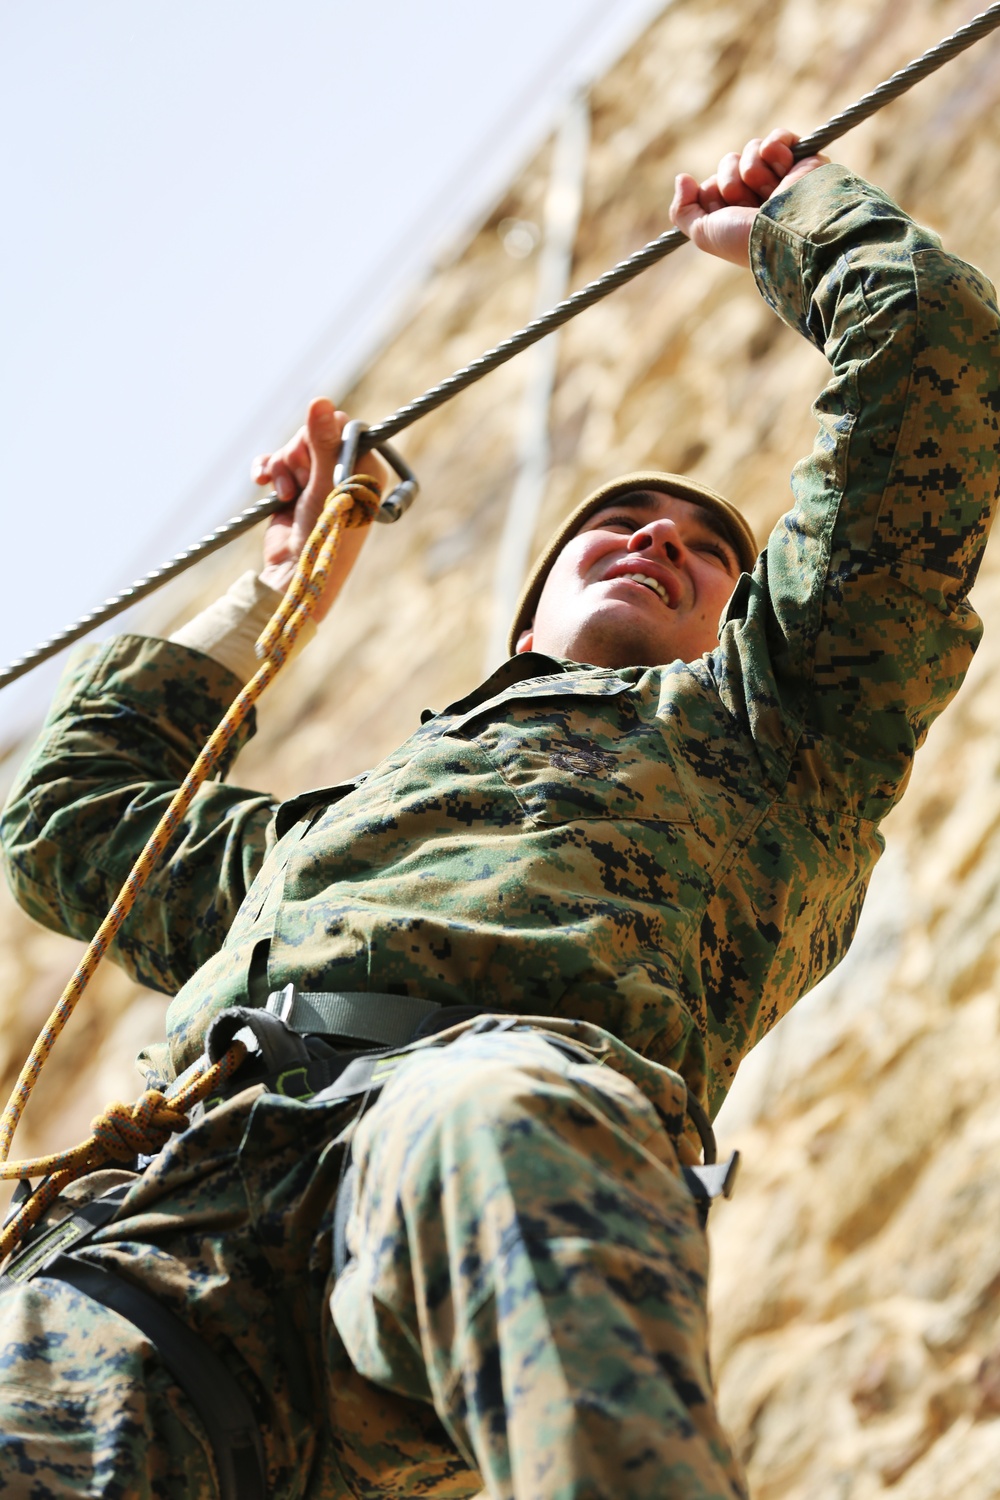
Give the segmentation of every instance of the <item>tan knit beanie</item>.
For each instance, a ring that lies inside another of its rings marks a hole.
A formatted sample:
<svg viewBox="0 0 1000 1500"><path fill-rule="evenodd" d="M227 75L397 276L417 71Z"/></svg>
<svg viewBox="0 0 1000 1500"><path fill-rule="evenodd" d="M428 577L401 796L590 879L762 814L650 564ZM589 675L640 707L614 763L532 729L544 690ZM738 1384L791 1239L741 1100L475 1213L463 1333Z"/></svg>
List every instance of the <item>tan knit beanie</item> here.
<svg viewBox="0 0 1000 1500"><path fill-rule="evenodd" d="M759 550L752 530L743 515L729 502L706 486L687 477L659 471L644 471L626 475L604 484L582 501L558 528L534 566L523 588L508 638L508 648L513 654L520 634L531 624L546 579L553 563L565 544L590 516L616 497L635 489L661 491L692 502L711 512L721 520L723 534L735 548L742 570L751 572Z"/></svg>

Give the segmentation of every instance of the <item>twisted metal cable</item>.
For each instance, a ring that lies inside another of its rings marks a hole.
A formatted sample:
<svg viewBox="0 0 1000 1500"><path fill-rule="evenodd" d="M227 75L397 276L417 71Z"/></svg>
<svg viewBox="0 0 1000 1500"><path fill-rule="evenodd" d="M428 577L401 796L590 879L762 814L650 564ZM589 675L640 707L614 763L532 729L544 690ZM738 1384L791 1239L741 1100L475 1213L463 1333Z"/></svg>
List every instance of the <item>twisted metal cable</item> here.
<svg viewBox="0 0 1000 1500"><path fill-rule="evenodd" d="M385 441L454 397L477 381L688 242L676 229L664 233L474 360L370 428L361 439L362 452ZM282 508L284 503L271 493L87 615L9 665L0 675L0 690L99 625L106 622L265 517ZM799 142L794 154L798 160L820 151L1000 26L1000 0L995 2L969 22L919 56Z"/></svg>
<svg viewBox="0 0 1000 1500"><path fill-rule="evenodd" d="M0 688L20 677L100 625L113 618L154 591L198 561L214 552L281 507L274 494L261 499L175 555L165 563L77 620L74 624L41 643L23 656L11 662L0 675Z"/></svg>
<svg viewBox="0 0 1000 1500"><path fill-rule="evenodd" d="M656 238L508 338L380 422L370 426L362 442L365 448L376 442L387 440L415 421L423 417L502 364L687 243L686 237L675 228ZM974 19L916 59L801 141L793 152L797 160L817 153L1000 25L1000 0Z"/></svg>
<svg viewBox="0 0 1000 1500"><path fill-rule="evenodd" d="M809 135L801 139L795 150L797 160L821 152L830 144L907 91L920 81L1000 26L1000 3L993 3L966 24L916 58Z"/></svg>

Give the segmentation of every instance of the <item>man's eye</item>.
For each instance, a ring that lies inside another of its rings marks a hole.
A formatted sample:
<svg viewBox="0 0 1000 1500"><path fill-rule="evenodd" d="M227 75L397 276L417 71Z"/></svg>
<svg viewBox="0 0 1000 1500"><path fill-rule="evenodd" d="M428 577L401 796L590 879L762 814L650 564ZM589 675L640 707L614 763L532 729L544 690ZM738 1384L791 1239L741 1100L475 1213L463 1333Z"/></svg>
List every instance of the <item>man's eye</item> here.
<svg viewBox="0 0 1000 1500"><path fill-rule="evenodd" d="M695 544L696 549L708 553L718 559L727 570L733 570L733 560L727 549L720 544L709 542L700 542Z"/></svg>
<svg viewBox="0 0 1000 1500"><path fill-rule="evenodd" d="M640 523L632 516L622 513L601 518L598 524L600 529L610 529L616 527L626 528L630 533L639 530Z"/></svg>

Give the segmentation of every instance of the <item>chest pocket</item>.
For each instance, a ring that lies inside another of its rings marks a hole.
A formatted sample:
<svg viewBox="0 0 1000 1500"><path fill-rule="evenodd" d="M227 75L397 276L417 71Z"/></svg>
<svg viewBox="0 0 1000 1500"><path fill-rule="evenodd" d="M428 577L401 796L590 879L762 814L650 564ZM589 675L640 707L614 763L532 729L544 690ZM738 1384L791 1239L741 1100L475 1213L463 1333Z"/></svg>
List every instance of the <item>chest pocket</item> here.
<svg viewBox="0 0 1000 1500"><path fill-rule="evenodd" d="M449 727L449 733L474 742L486 755L529 817L540 824L559 824L582 819L608 819L673 824L694 822L693 812L677 774L669 742L669 726L635 702L627 684L616 691L593 696L563 692L511 696L473 712Z"/></svg>
<svg viewBox="0 0 1000 1500"><path fill-rule="evenodd" d="M359 785L357 780L304 793L282 804L277 813L276 824L277 841L268 854L249 891L227 935L226 947L236 946L250 938L260 941L273 935L284 892L286 874L290 856L329 807L340 801Z"/></svg>

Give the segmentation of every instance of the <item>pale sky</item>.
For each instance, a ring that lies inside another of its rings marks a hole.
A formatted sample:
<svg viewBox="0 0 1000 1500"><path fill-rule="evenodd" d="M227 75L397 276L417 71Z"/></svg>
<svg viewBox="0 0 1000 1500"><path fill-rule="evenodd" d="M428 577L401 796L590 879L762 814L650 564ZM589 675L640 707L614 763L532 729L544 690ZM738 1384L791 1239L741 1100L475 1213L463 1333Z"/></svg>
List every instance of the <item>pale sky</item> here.
<svg viewBox="0 0 1000 1500"><path fill-rule="evenodd" d="M0 159L6 212L0 250L4 294L0 348L0 439L5 457L3 516L7 553L0 599L0 667L248 503L248 460L285 437L308 397L348 373L446 238L475 223L540 139L571 89L603 67L665 0L180 0L0 0ZM35 705L54 674L44 669L0 694L0 741ZM364 235L347 226L363 214Z"/></svg>

